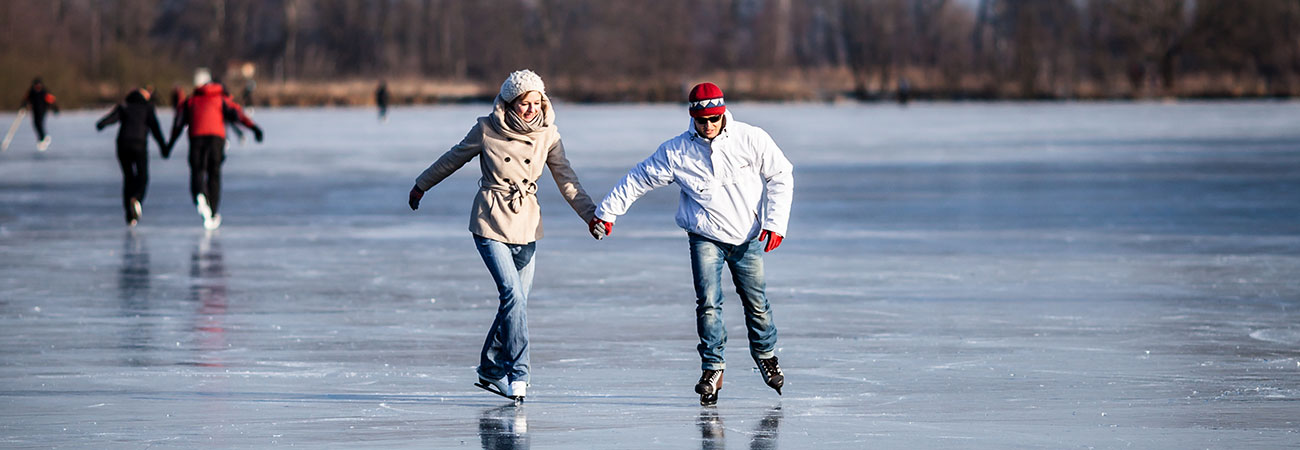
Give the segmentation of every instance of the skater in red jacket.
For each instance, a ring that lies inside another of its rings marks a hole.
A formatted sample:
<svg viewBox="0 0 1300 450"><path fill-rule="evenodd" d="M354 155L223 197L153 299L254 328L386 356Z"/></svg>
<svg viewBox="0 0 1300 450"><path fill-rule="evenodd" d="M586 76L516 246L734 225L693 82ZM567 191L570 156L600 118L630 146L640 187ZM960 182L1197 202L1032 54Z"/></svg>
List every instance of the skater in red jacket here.
<svg viewBox="0 0 1300 450"><path fill-rule="evenodd" d="M204 218L204 227L211 230L220 226L221 218L219 213L221 182L221 168L226 140L225 128L227 121L238 122L251 130L257 142L261 142L263 137L262 130L244 114L242 109L225 94L223 86L216 82L210 82L196 89L191 97L184 100L178 105L168 145L163 157L168 156L182 130L188 126L189 148L188 159L191 171L190 185L192 198L200 215Z"/></svg>

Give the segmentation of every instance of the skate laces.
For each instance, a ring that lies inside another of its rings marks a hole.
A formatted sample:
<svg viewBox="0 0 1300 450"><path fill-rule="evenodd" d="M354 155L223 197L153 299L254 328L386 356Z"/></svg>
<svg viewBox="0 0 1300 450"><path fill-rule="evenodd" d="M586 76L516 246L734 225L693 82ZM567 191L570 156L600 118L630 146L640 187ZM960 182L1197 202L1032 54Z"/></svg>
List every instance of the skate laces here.
<svg viewBox="0 0 1300 450"><path fill-rule="evenodd" d="M783 374L778 364L776 357L766 359L761 359L758 361L761 368L768 375Z"/></svg>

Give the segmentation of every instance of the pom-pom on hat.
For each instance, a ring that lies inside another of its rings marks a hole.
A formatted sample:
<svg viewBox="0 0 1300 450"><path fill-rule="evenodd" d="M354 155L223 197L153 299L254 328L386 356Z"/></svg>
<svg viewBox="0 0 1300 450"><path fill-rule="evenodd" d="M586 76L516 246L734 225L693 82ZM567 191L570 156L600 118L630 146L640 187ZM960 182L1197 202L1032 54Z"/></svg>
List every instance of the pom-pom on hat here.
<svg viewBox="0 0 1300 450"><path fill-rule="evenodd" d="M511 73L503 83L500 89L500 97L506 102L511 102L524 93L531 91L538 91L545 95L545 86L543 81L540 76L528 69L524 69Z"/></svg>
<svg viewBox="0 0 1300 450"><path fill-rule="evenodd" d="M690 91L689 98L689 112L692 117L704 117L725 114L726 108L722 90L714 84L706 82L697 85Z"/></svg>

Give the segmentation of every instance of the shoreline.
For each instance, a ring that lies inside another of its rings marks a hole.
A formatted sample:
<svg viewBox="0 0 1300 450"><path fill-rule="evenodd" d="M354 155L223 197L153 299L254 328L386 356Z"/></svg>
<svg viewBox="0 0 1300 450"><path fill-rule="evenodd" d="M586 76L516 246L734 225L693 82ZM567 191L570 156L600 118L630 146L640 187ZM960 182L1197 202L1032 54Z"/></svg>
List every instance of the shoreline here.
<svg viewBox="0 0 1300 450"><path fill-rule="evenodd" d="M901 103L898 86L874 80L860 90L840 72L793 74L783 79L770 76L720 73L684 78L594 80L560 76L548 80L547 92L553 99L578 104L642 104L675 103L684 99L691 86L700 81L716 80L731 87L725 90L729 101L747 101L817 103ZM1026 93L1014 87L974 77L950 85L918 75L907 79L916 80L905 93L905 102L984 102L1137 101L1172 102L1185 101L1287 100L1300 98L1290 84L1281 83L1270 86L1241 80L1235 82L1191 76L1179 89L1163 90L1149 85L1139 89L1123 84L1062 84ZM380 78L346 80L274 82L254 79L253 106L262 107L301 106L375 106L374 94ZM390 106L491 103L499 84L455 79L387 78ZM171 106L171 89L181 87L187 92L193 89L189 82L172 79L156 79L134 84L106 81L90 85L50 84L64 108L100 107L117 103L134 86L153 86L156 106ZM242 103L242 90L247 80L227 78L226 86L235 101Z"/></svg>
<svg viewBox="0 0 1300 450"><path fill-rule="evenodd" d="M1300 102L1300 97L1291 96L1285 97L1262 96L1244 97L1222 97L1117 98L930 98L914 99L905 104L900 104L894 99L861 100L850 98L841 98L826 100L801 100L741 99L732 101L737 104L782 105L886 105L899 107L932 105L985 104L1062 104L1066 103L1083 104L1121 104L1176 105L1224 103L1281 103ZM289 109L326 109L375 108L375 102L365 103L325 102L315 104L297 104L293 103L275 104L258 102L251 106L258 108ZM390 103L389 108L464 105L489 105L493 102L490 96L447 99L431 102ZM680 102L656 101L579 101L558 97L556 103L580 105L646 105L650 106L675 105ZM96 111L111 107L115 102L105 102L97 104L85 104L62 108L63 112ZM171 111L173 106L164 102L154 104L161 111ZM4 114L15 114L18 108L0 109Z"/></svg>

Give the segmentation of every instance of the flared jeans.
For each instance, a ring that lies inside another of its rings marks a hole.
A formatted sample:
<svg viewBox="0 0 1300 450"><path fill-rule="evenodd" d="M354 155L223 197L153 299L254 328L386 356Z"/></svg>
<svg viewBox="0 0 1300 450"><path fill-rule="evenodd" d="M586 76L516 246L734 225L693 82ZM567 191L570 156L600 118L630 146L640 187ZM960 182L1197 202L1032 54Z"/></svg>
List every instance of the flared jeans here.
<svg viewBox="0 0 1300 450"><path fill-rule="evenodd" d="M478 373L480 377L490 380L506 378L511 382L516 381L529 382L529 342L526 307L528 294L532 284L534 271L533 258L537 242L521 245L509 244L475 235L474 240L477 248L496 284L499 295L499 305L495 319L487 335L482 349Z"/></svg>

